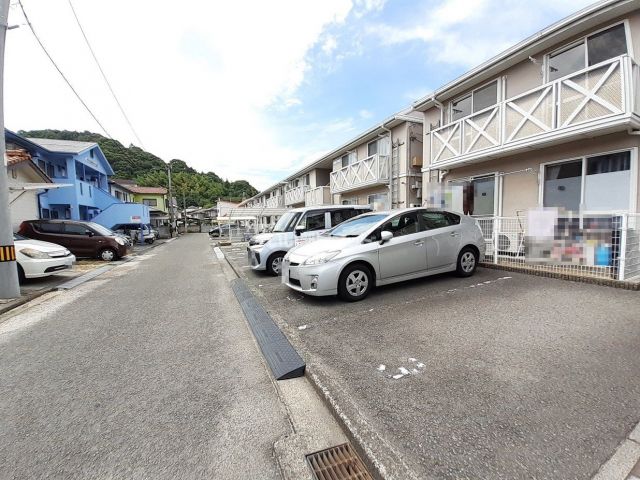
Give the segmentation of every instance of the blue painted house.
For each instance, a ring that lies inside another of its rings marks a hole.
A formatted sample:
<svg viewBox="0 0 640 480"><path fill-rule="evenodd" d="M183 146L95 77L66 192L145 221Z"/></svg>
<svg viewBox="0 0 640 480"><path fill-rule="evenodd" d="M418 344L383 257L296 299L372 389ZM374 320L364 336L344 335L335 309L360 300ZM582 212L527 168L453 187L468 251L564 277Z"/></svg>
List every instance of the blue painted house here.
<svg viewBox="0 0 640 480"><path fill-rule="evenodd" d="M40 218L50 218L93 221L110 228L119 223L129 223L136 222L149 223L149 209L146 205L124 202L109 194L108 177L115 173L97 143L87 142L22 137L5 129L5 138L8 149L25 149L31 156L33 161L56 183L71 184L71 187L45 191L38 194Z"/></svg>

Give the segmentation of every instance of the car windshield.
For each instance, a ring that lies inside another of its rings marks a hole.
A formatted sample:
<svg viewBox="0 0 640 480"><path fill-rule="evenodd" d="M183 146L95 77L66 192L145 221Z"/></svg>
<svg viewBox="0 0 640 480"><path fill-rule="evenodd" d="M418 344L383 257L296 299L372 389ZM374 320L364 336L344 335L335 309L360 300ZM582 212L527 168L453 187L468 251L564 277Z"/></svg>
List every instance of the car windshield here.
<svg viewBox="0 0 640 480"><path fill-rule="evenodd" d="M25 240L27 240L27 238L18 234L14 233L13 236L14 241Z"/></svg>
<svg viewBox="0 0 640 480"><path fill-rule="evenodd" d="M116 235L116 233L109 229L103 226L93 222L88 222L85 224L94 230L99 234L103 236L112 236Z"/></svg>
<svg viewBox="0 0 640 480"><path fill-rule="evenodd" d="M274 233L281 232L292 232L295 225L301 214L300 212L287 212L280 218L274 227L273 230Z"/></svg>
<svg viewBox="0 0 640 480"><path fill-rule="evenodd" d="M365 232L377 223L389 216L385 214L375 214L371 215L365 215L351 219L342 223L329 232L331 237L356 237Z"/></svg>

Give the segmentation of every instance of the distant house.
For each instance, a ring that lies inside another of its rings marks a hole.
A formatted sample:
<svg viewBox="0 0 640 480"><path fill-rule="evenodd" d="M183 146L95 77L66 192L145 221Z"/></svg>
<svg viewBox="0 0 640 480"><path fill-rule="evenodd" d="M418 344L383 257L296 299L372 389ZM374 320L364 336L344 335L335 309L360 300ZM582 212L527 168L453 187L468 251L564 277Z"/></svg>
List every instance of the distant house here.
<svg viewBox="0 0 640 480"><path fill-rule="evenodd" d="M109 228L118 223L142 222L149 223L149 208L144 205L133 203L127 203L109 194L108 178L114 171L96 142L79 142L68 140L54 140L46 138L25 138L5 128L5 139L8 150L23 150L31 156L31 161L56 184L72 185L67 188L50 189L39 195L39 218L52 218L93 221Z"/></svg>
<svg viewBox="0 0 640 480"><path fill-rule="evenodd" d="M134 180L122 179L109 179L109 190L112 195L124 201L140 203L149 207L150 219L150 223L155 226L159 226L169 221L169 215L167 189L160 187L147 187L137 185Z"/></svg>

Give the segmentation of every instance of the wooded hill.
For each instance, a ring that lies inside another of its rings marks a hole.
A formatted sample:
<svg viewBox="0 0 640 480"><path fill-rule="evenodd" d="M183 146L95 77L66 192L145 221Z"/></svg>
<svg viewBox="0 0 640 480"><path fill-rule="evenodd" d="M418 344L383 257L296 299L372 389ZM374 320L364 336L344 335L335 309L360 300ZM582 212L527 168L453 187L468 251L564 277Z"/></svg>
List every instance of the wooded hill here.
<svg viewBox="0 0 640 480"><path fill-rule="evenodd" d="M119 141L107 138L97 133L47 129L45 130L18 131L19 135L26 137L95 142L99 145L115 172L114 178L132 179L142 186L160 186L168 189L167 163L153 154L133 145L125 147ZM249 198L259 192L245 180L230 182L211 172L199 172L188 166L185 161L173 158L170 162L172 169L172 181L173 193L181 206L183 202L183 195L187 205L210 207L214 205L218 198L223 198L239 201L243 198Z"/></svg>

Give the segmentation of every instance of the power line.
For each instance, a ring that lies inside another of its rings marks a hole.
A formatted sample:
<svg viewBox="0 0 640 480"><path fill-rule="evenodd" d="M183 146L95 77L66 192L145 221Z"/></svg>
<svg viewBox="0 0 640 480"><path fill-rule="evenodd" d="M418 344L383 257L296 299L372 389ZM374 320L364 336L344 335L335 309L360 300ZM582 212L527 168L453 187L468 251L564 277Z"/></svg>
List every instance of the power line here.
<svg viewBox="0 0 640 480"><path fill-rule="evenodd" d="M71 0L67 0L72 11L79 28L90 52L103 78L122 114L140 145L144 149L144 145L133 126L109 82L105 73L101 66L95 53L87 37L74 8Z"/></svg>
<svg viewBox="0 0 640 480"><path fill-rule="evenodd" d="M48 58L72 91L98 125L99 125L108 138L112 139L111 136L102 124L84 101L58 66L47 50L35 31L27 15L21 0L17 0L22 11L26 21L36 40Z"/></svg>

